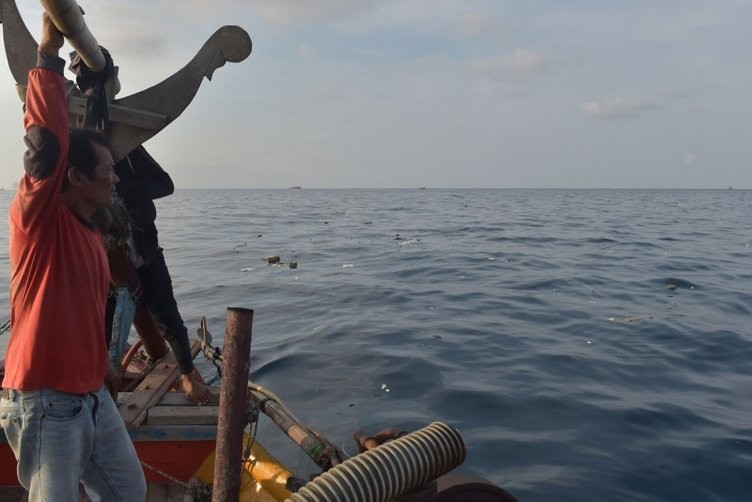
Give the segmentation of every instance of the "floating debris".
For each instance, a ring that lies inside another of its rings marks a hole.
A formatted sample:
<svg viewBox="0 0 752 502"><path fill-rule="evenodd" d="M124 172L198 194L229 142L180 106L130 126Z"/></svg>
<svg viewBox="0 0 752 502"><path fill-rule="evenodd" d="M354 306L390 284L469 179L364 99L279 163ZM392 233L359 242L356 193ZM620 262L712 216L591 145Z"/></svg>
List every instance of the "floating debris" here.
<svg viewBox="0 0 752 502"><path fill-rule="evenodd" d="M413 244L421 241L421 238L416 238L414 239L407 240L403 239L400 239L404 241L399 245L404 245Z"/></svg>
<svg viewBox="0 0 752 502"><path fill-rule="evenodd" d="M625 323L630 323L643 320L645 319L645 317L639 316L634 316L632 317L625 317L624 320Z"/></svg>
<svg viewBox="0 0 752 502"><path fill-rule="evenodd" d="M297 269L298 263L294 261L286 262L281 262L280 256L275 255L273 256L265 256L261 259L266 262L270 265L277 267L281 267L293 269Z"/></svg>
<svg viewBox="0 0 752 502"><path fill-rule="evenodd" d="M372 224L372 221L364 221L361 223L365 225L368 224Z"/></svg>
<svg viewBox="0 0 752 502"><path fill-rule="evenodd" d="M298 263L296 262L290 261L292 262L278 262L273 264L273 266L278 267L280 267L292 269L297 269Z"/></svg>
<svg viewBox="0 0 752 502"><path fill-rule="evenodd" d="M243 268L239 271L244 275L245 275L254 270L255 270L255 267L245 267L247 268Z"/></svg>
<svg viewBox="0 0 752 502"><path fill-rule="evenodd" d="M629 316L623 318L623 322L626 323L631 323L648 319L653 319L653 317L651 316ZM616 318L614 317L609 317L608 320L610 322L616 322Z"/></svg>
<svg viewBox="0 0 752 502"><path fill-rule="evenodd" d="M344 264L343 263L342 268L350 268L354 267L354 264Z"/></svg>

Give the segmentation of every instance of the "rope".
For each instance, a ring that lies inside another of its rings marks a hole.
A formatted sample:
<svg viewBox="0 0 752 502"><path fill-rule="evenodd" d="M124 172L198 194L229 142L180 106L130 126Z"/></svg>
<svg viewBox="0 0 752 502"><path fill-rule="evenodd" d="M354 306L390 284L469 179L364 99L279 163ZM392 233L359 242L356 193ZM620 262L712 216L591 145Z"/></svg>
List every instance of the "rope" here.
<svg viewBox="0 0 752 502"><path fill-rule="evenodd" d="M248 462L250 459L252 447L256 439L259 420L259 415L261 407L260 403L256 404L251 400L246 401L246 423L249 427L248 439L242 457L243 463Z"/></svg>
<svg viewBox="0 0 752 502"><path fill-rule="evenodd" d="M0 335L4 334L5 332L9 330L10 326L10 320L8 320L0 326Z"/></svg>

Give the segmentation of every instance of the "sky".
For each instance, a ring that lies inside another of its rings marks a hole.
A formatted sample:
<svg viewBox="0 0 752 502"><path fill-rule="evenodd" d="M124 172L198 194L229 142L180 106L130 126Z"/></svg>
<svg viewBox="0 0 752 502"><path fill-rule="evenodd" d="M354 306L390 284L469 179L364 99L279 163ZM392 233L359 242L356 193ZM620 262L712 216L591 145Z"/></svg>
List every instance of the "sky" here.
<svg viewBox="0 0 752 502"><path fill-rule="evenodd" d="M188 109L144 146L172 176L177 188L416 188L752 188L752 66L748 61L752 42L752 3L747 0L306 0L100 0L81 3L89 29L120 66L121 98L162 81L187 63L214 31L225 24L243 27L254 41L250 58L218 68L211 82L205 80ZM20 107L6 59L0 59L0 187L12 187L22 173L23 136ZM31 33L38 39L41 9L39 2L22 1L21 12Z"/></svg>

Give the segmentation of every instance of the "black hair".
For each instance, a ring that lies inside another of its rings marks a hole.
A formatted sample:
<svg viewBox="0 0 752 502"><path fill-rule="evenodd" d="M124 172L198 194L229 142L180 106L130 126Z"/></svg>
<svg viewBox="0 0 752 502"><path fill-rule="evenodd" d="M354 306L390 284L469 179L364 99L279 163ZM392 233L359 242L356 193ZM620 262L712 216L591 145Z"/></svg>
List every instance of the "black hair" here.
<svg viewBox="0 0 752 502"><path fill-rule="evenodd" d="M69 148L66 166L66 174L73 166L78 169L91 180L96 179L96 169L99 159L93 145L99 145L107 147L107 143L105 137L102 132L96 130L75 128L70 130L69 135ZM67 187L68 180L67 175L64 177L63 190Z"/></svg>

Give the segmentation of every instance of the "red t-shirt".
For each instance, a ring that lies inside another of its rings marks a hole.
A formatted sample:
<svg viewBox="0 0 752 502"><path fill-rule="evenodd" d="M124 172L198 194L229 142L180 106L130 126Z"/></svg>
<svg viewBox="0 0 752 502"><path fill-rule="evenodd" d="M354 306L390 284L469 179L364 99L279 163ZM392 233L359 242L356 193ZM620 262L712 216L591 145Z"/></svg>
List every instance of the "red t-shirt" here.
<svg viewBox="0 0 752 502"><path fill-rule="evenodd" d="M104 312L108 292L109 272L106 255L99 232L76 217L62 202L61 191L68 148L68 113L64 80L61 74L50 69L37 67L29 72L24 121L28 149L25 159L26 173L19 183L9 214L11 281L11 333L6 353L4 387L19 390L53 389L70 393L91 392L101 387L108 367L108 358L104 335Z"/></svg>

